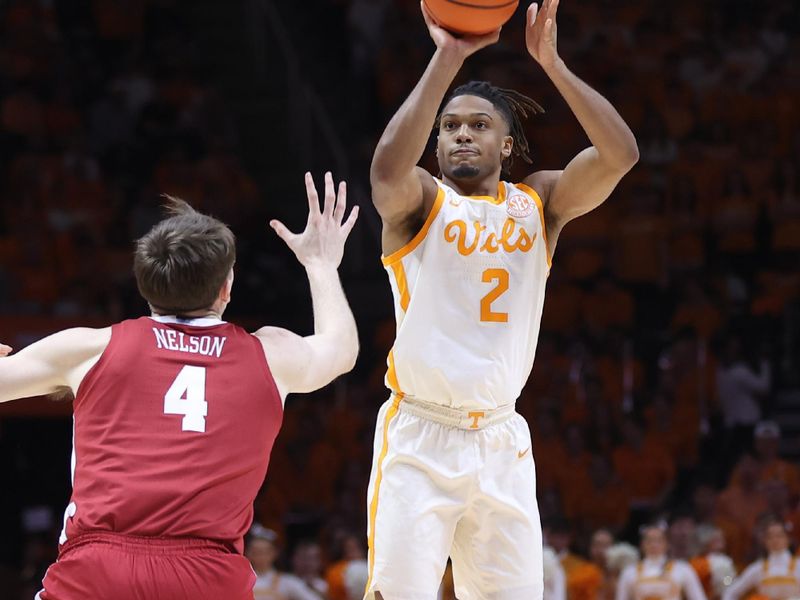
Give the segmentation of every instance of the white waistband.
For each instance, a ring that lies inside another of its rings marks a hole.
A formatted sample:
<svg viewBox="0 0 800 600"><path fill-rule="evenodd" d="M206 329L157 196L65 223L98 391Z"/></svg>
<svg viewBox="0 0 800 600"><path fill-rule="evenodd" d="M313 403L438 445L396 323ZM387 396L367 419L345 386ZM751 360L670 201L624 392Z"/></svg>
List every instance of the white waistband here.
<svg viewBox="0 0 800 600"><path fill-rule="evenodd" d="M443 425L466 430L477 430L506 421L515 414L515 408L514 404L491 409L473 409L449 407L405 396L400 399L398 407L399 410Z"/></svg>

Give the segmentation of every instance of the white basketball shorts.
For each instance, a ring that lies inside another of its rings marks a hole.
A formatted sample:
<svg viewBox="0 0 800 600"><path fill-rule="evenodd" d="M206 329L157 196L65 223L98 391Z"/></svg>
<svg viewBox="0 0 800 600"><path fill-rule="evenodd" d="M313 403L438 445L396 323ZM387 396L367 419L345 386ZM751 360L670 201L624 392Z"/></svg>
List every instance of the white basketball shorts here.
<svg viewBox="0 0 800 600"><path fill-rule="evenodd" d="M542 536L535 489L535 471L528 423L511 406L491 411L463 411L394 396L380 408L375 436L373 464L368 491L369 578L365 600L372 600L377 590L385 600L435 600L449 556L452 560L456 594L459 600L541 600L543 592Z"/></svg>

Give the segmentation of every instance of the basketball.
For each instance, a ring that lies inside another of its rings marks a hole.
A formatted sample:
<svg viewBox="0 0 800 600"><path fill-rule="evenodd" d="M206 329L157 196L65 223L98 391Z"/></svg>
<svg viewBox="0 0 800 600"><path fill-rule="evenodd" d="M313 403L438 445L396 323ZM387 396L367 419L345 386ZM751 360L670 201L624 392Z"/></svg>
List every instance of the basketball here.
<svg viewBox="0 0 800 600"><path fill-rule="evenodd" d="M480 35L492 32L504 24L510 19L518 5L519 0L423 0L426 8L437 23L444 28L454 33L472 35Z"/></svg>

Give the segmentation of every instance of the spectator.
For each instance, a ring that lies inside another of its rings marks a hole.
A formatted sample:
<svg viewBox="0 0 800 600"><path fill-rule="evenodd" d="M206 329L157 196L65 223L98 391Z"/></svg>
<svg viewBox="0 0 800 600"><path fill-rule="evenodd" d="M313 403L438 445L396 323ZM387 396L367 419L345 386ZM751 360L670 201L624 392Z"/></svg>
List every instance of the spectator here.
<svg viewBox="0 0 800 600"><path fill-rule="evenodd" d="M611 532L605 529L597 529L592 535L589 550L589 556L590 560L575 570L568 591L569 600L594 600L610 597L608 587L610 583L607 574L607 563L606 558L607 552L614 542Z"/></svg>
<svg viewBox="0 0 800 600"><path fill-rule="evenodd" d="M257 576L253 591L255 600L319 600L319 596L309 591L306 586L287 575L276 570L274 564L279 554L277 533L256 523L251 528L246 538L245 556L249 559Z"/></svg>
<svg viewBox="0 0 800 600"><path fill-rule="evenodd" d="M727 587L731 584L736 574L736 570L731 558L725 554L725 537L722 530L712 526L705 525L697 528L696 537L699 548L699 554L691 559L690 563L697 575L709 600L719 600Z"/></svg>
<svg viewBox="0 0 800 600"><path fill-rule="evenodd" d="M545 546L543 550L544 591L543 596L543 600L566 600L566 582L564 570L558 557L552 548Z"/></svg>
<svg viewBox="0 0 800 600"><path fill-rule="evenodd" d="M758 370L754 369L746 360L743 354L742 339L732 334L726 341L716 376L716 387L727 439L725 443L725 455L729 463L736 460L743 449L747 449L753 437L753 431L762 415L761 400L769 392L771 385L771 366L765 358L761 360Z"/></svg>
<svg viewBox="0 0 800 600"><path fill-rule="evenodd" d="M325 572L325 578L328 588L328 600L349 600L349 595L347 589L347 572L354 568L356 573L359 569L353 564L365 562L366 555L362 542L362 537L349 532L341 532L334 541L334 562L328 566ZM361 590L362 594L366 586L366 579Z"/></svg>
<svg viewBox="0 0 800 600"><path fill-rule="evenodd" d="M717 503L717 512L719 517L737 523L746 532L753 531L758 519L767 509L767 503L759 483L759 464L752 455L746 454L739 461L728 486L720 493Z"/></svg>
<svg viewBox="0 0 800 600"><path fill-rule="evenodd" d="M789 539L784 523L774 518L769 518L763 523L761 539L767 556L754 562L744 570L724 592L722 600L737 600L754 591L761 598L772 600L781 600L798 597L800 593L800 560L789 552Z"/></svg>
<svg viewBox="0 0 800 600"><path fill-rule="evenodd" d="M674 461L665 448L655 440L646 440L641 427L634 417L627 417L623 423L622 430L624 441L613 453L613 463L615 469L631 494L631 509L650 510L661 505L672 487L675 473Z"/></svg>
<svg viewBox="0 0 800 600"><path fill-rule="evenodd" d="M615 600L619 582L619 577L626 568L633 565L634 566L638 563L640 558L638 550L633 546L625 542L617 542L608 548L606 552L606 563L607 583L604 596L600 596L601 600Z"/></svg>
<svg viewBox="0 0 800 600"><path fill-rule="evenodd" d="M616 600L643 600L649 598L678 599L682 596L689 600L707 600L702 587L693 569L684 561L671 559L668 555L668 544L665 524L651 524L643 527L641 534L641 546L644 559L637 564L628 566L621 574L616 592Z"/></svg>
<svg viewBox="0 0 800 600"><path fill-rule="evenodd" d="M307 539L299 542L295 548L292 557L292 573L286 577L300 585L308 592L315 595L317 599L327 600L328 585L321 576L322 568L322 551L320 545L312 539Z"/></svg>
<svg viewBox="0 0 800 600"><path fill-rule="evenodd" d="M761 482L779 481L784 484L789 494L789 499L797 501L800 497L800 470L797 465L783 459L779 455L779 451L781 439L781 429L774 421L761 421L754 427L754 443L755 457L759 464L759 478Z"/></svg>

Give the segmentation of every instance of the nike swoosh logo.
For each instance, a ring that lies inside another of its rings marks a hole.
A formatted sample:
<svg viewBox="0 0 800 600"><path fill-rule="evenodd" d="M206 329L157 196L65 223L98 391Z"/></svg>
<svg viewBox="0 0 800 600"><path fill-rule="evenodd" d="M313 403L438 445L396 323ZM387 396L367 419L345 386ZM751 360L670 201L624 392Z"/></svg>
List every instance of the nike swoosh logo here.
<svg viewBox="0 0 800 600"><path fill-rule="evenodd" d="M518 451L518 458L520 459L522 458L529 452L530 448L529 446L528 448L523 451Z"/></svg>

